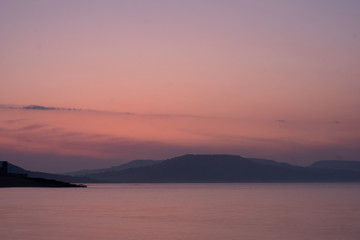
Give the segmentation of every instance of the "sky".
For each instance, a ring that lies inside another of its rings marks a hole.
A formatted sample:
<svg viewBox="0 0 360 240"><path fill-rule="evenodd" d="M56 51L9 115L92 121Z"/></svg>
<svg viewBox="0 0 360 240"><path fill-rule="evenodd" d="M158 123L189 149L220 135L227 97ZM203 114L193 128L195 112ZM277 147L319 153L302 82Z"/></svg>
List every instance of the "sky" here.
<svg viewBox="0 0 360 240"><path fill-rule="evenodd" d="M319 159L360 160L360 10L360 2L356 0L236 0L141 0L121 1L109 0L87 1L0 0L0 160L6 160L31 170L59 172L116 165L135 159L165 159L188 153L233 154L249 157L264 158L306 166Z"/></svg>

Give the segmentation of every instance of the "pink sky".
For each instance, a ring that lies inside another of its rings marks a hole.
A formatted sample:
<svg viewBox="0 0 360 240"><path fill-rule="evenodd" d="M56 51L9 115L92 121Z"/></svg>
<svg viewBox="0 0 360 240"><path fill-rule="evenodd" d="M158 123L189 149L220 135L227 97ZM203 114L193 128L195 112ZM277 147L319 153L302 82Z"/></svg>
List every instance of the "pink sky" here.
<svg viewBox="0 0 360 240"><path fill-rule="evenodd" d="M360 3L356 1L309 1L287 1L283 0L265 1L143 1L1 1L0 6L0 150L2 161L6 158L36 170L60 171L62 156L69 169L81 168L82 163L95 167L141 158L163 159L186 153L229 153L252 157L262 157L305 165L319 159L360 160L360 98L358 92L360 88ZM25 110L20 108L31 104L59 108L76 108L84 111L50 110ZM36 161L39 155L48 156L49 160ZM10 109L8 105L14 105L17 109Z"/></svg>

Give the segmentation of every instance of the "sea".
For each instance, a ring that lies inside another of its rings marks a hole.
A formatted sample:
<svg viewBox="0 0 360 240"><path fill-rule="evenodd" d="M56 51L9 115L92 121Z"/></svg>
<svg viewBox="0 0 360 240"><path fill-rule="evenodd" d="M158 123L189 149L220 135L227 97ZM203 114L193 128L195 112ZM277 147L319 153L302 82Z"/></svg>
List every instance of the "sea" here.
<svg viewBox="0 0 360 240"><path fill-rule="evenodd" d="M160 184L89 184L87 188L0 188L0 240L87 240L91 239L104 240L249 240L360 240L360 183L229 183L173 184L162 183Z"/></svg>

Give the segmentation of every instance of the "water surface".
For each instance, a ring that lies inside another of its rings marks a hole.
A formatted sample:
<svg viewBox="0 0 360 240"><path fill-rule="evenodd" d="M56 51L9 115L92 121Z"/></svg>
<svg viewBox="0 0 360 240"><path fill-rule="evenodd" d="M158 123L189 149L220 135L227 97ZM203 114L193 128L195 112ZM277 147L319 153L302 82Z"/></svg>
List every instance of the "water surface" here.
<svg viewBox="0 0 360 240"><path fill-rule="evenodd" d="M360 235L360 184L335 183L317 184L312 183L302 184L252 184L91 184L87 189L71 188L56 189L46 188L14 188L0 189L0 238L5 240L12 239L46 240L83 239L141 239L172 240L182 239L193 240L313 240L358 240Z"/></svg>

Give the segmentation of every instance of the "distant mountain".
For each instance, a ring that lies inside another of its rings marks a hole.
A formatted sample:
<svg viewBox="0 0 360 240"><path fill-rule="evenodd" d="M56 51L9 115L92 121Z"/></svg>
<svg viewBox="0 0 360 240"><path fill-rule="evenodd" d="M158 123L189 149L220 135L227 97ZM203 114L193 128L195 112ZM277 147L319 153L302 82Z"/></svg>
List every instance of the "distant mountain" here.
<svg viewBox="0 0 360 240"><path fill-rule="evenodd" d="M96 180L90 179L86 177L76 177L64 175L57 174L53 174L41 172L37 172L29 171L17 166L10 163L8 163L8 172L10 173L25 174L29 177L34 178L41 178L53 180L68 182L76 183L91 182L97 182ZM2 163L0 161L0 167L2 167Z"/></svg>
<svg viewBox="0 0 360 240"><path fill-rule="evenodd" d="M265 159L251 158L247 158L253 162L258 163L264 165L278 166L287 167L297 167L288 163L279 162L272 160Z"/></svg>
<svg viewBox="0 0 360 240"><path fill-rule="evenodd" d="M360 172L360 162L358 161L353 161L335 160L325 160L321 161L318 161L312 164L310 167L316 168L329 169L346 170L351 171L355 171Z"/></svg>
<svg viewBox="0 0 360 240"><path fill-rule="evenodd" d="M185 155L161 161L147 160L135 160L122 165L109 168L85 170L69 173L73 176L29 171L9 163L8 168L10 173L15 173L26 174L30 177L52 179L60 181L80 183L110 182L117 183L165 183L180 182L178 183L193 182L360 182L360 162L350 161L322 161L316 162L308 167L297 166L286 163L277 162L272 160L252 158L244 158L240 156L230 155Z"/></svg>
<svg viewBox="0 0 360 240"><path fill-rule="evenodd" d="M279 163L271 160L259 159L249 159L238 156L230 155L184 155L152 164L144 167L128 168L121 170L84 175L87 177L105 182L160 182L158 183L167 182L345 182L360 181L360 174L355 172L345 170L329 169L310 167L304 167L296 166L285 163Z"/></svg>
<svg viewBox="0 0 360 240"><path fill-rule="evenodd" d="M114 166L109 168L93 169L89 169L76 171L74 172L64 173L64 175L77 176L83 176L91 174L104 173L111 172L120 171L131 168L135 168L148 166L156 164L161 162L162 161L148 160L134 160L118 166Z"/></svg>

